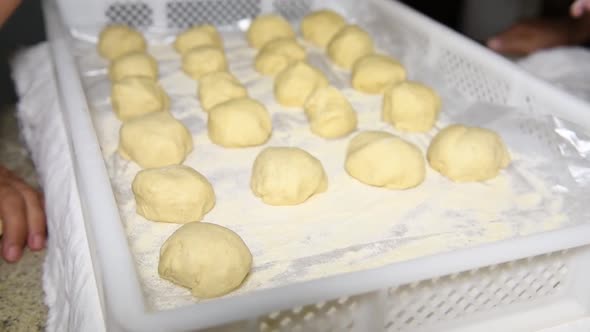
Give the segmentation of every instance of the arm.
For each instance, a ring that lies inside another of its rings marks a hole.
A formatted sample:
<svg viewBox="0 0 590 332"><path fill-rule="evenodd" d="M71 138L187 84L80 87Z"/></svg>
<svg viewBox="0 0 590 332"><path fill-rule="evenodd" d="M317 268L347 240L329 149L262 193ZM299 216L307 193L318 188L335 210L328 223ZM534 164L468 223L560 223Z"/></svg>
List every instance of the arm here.
<svg viewBox="0 0 590 332"><path fill-rule="evenodd" d="M6 21L12 14L20 4L22 0L1 0L0 3L0 29Z"/></svg>

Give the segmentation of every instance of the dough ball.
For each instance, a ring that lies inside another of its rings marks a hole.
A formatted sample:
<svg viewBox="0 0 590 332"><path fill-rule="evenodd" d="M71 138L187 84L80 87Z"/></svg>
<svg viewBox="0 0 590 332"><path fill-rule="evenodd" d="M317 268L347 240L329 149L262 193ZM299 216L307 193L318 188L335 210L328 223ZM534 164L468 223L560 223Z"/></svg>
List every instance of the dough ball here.
<svg viewBox="0 0 590 332"><path fill-rule="evenodd" d="M396 129L413 132L425 132L430 130L437 121L441 106L441 100L437 93L428 87L419 83L411 82L403 82L387 88L384 95L382 109L382 119L386 122L391 123Z"/></svg>
<svg viewBox="0 0 590 332"><path fill-rule="evenodd" d="M174 48L182 55L191 49L204 46L212 46L223 50L223 42L221 37L216 28L211 25L201 25L199 26L194 26L178 35L174 43Z"/></svg>
<svg viewBox="0 0 590 332"><path fill-rule="evenodd" d="M359 91L370 94L382 94L386 87L406 80L406 72L403 66L397 61L387 56L374 54L369 54L356 61L352 70L352 84L353 88Z"/></svg>
<svg viewBox="0 0 590 332"><path fill-rule="evenodd" d="M386 132L376 131L367 131L359 134L353 138L349 144L345 164L345 168L349 175L363 183L373 186L401 190L416 187L424 181L426 169L423 155L419 148L414 145Z"/></svg>
<svg viewBox="0 0 590 332"><path fill-rule="evenodd" d="M290 64L296 61L304 60L306 57L306 50L293 38L280 38L272 41L268 43L260 50L255 59L255 69L260 73L264 75L274 76L286 68Z"/></svg>
<svg viewBox="0 0 590 332"><path fill-rule="evenodd" d="M141 33L127 26L121 25L110 25L102 30L99 36L98 47L98 51L101 56L109 60L112 60L126 54L134 52L145 52L146 48L147 48L145 39Z"/></svg>
<svg viewBox="0 0 590 332"><path fill-rule="evenodd" d="M193 145L192 136L186 127L179 121L174 118L167 112L154 112L133 119L123 124L120 130L119 152L124 158L133 160L143 168L155 168L178 164L182 163L188 154L192 151Z"/></svg>
<svg viewBox="0 0 590 332"><path fill-rule="evenodd" d="M214 107L229 100L248 96L247 91L233 75L227 72L215 72L203 76L199 82L198 93L199 98L202 109L207 112Z"/></svg>
<svg viewBox="0 0 590 332"><path fill-rule="evenodd" d="M270 14L268 15L262 15L253 20L247 32L247 39L250 46L257 49L262 48L267 43L273 40L281 38L295 38L295 33L288 21L278 15Z"/></svg>
<svg viewBox="0 0 590 332"><path fill-rule="evenodd" d="M112 84L111 98L113 109L118 118L123 121L129 120L135 117L149 113L167 110L169 106L169 98L165 91L160 86L157 82L145 77L128 77L116 82Z"/></svg>
<svg viewBox="0 0 590 332"><path fill-rule="evenodd" d="M265 143L271 135L272 129L271 118L264 105L255 100L248 98L240 98L230 100L216 106L210 110L208 118L208 134L210 139L216 144L230 148L258 146Z"/></svg>
<svg viewBox="0 0 590 332"><path fill-rule="evenodd" d="M317 135L326 138L337 138L347 135L356 129L357 123L357 116L350 103L338 89L328 86L329 87L318 88L309 98L305 104L304 109L310 123L311 131Z"/></svg>
<svg viewBox="0 0 590 332"><path fill-rule="evenodd" d="M182 67L185 72L194 79L198 80L204 75L214 72L223 71L227 71L228 67L227 61L223 50L213 46L204 46L200 47L194 48L184 53L182 60Z"/></svg>
<svg viewBox="0 0 590 332"><path fill-rule="evenodd" d="M224 295L239 287L249 273L252 265L252 254L242 239L234 232L229 229L215 224L199 222L192 222L182 226L167 239L161 248L158 272L161 277L183 287L189 288L193 296L200 298L211 298Z"/></svg>
<svg viewBox="0 0 590 332"><path fill-rule="evenodd" d="M149 54L141 52L135 52L133 53L128 53L113 60L109 68L109 79L114 82L121 80L127 77L137 77L135 76L145 77L154 80L158 80L158 65L155 59Z"/></svg>
<svg viewBox="0 0 590 332"><path fill-rule="evenodd" d="M302 107L310 95L318 88L324 87L328 86L328 80L322 72L302 61L300 61L290 65L277 76L274 85L274 92L276 100L282 105L288 107Z"/></svg>
<svg viewBox="0 0 590 332"><path fill-rule="evenodd" d="M459 182L485 181L498 175L499 171L509 165L511 159L508 150L499 135L488 129L458 125L452 125L442 130L435 136L430 145L427 154L428 160L432 168L454 181Z"/></svg>
<svg viewBox="0 0 590 332"><path fill-rule="evenodd" d="M337 13L327 9L313 12L303 18L301 24L301 31L304 39L317 46L323 48L327 45L337 32L346 25L345 19Z"/></svg>
<svg viewBox="0 0 590 332"><path fill-rule="evenodd" d="M356 25L348 25L343 28L332 38L327 47L327 54L331 61L337 65L345 69L351 69L354 63L359 59L364 56L374 52L374 45L372 40L368 33Z"/></svg>

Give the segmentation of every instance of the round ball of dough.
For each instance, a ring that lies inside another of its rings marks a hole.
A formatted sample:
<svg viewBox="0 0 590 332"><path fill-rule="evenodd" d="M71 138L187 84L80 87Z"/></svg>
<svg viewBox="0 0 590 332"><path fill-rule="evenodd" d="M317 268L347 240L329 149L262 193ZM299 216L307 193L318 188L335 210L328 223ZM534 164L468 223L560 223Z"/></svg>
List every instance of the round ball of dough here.
<svg viewBox="0 0 590 332"><path fill-rule="evenodd" d="M250 46L257 49L262 48L267 43L273 40L281 38L294 38L295 34L289 22L279 15L270 14L268 15L262 15L253 20L247 32L247 39Z"/></svg>
<svg viewBox="0 0 590 332"><path fill-rule="evenodd" d="M368 131L359 134L352 139L348 148L345 164L345 168L350 175L361 182L373 186L401 190L415 187L422 183L425 177L426 168L423 155L419 148L414 145L386 132L374 131Z"/></svg>
<svg viewBox="0 0 590 332"><path fill-rule="evenodd" d="M198 89L198 94L201 106L204 111L207 112L214 107L229 100L243 97L247 97L248 94L246 88L242 86L236 78L231 74L227 72L215 72L203 76L199 82Z"/></svg>
<svg viewBox="0 0 590 332"><path fill-rule="evenodd" d="M204 75L214 72L223 71L227 71L228 67L227 61L223 50L213 46L204 46L200 47L194 48L184 53L182 60L182 67L185 72L194 79L198 80Z"/></svg>
<svg viewBox="0 0 590 332"><path fill-rule="evenodd" d="M437 121L441 106L441 100L435 91L424 85L414 82L403 82L387 88L384 95L382 109L382 119L386 122L391 123L396 129L413 132L425 132L430 130Z"/></svg>
<svg viewBox="0 0 590 332"><path fill-rule="evenodd" d="M351 69L354 63L359 59L364 56L374 52L374 44L369 34L357 25L349 25L344 27L332 38L327 47L327 54L333 63L345 69Z"/></svg>
<svg viewBox="0 0 590 332"><path fill-rule="evenodd" d="M194 26L178 35L175 40L174 47L178 53L183 54L191 49L204 46L211 46L223 49L223 44L222 39L216 28L211 25L201 25L199 26Z"/></svg>
<svg viewBox="0 0 590 332"><path fill-rule="evenodd" d="M397 61L387 56L374 54L369 54L356 61L352 70L352 84L353 88L359 91L370 94L381 94L389 86L406 80L406 71L402 65Z"/></svg>
<svg viewBox="0 0 590 332"><path fill-rule="evenodd" d="M347 135L356 129L357 123L357 116L351 105L341 92L334 87L328 86L329 87L318 88L309 98L305 104L304 109L310 123L311 131L317 135L326 138L337 138Z"/></svg>
<svg viewBox="0 0 590 332"><path fill-rule="evenodd" d="M264 75L274 76L286 68L290 64L296 61L304 60L306 57L306 50L293 38L280 38L272 41L268 43L260 50L255 59L255 69L260 73Z"/></svg>
<svg viewBox="0 0 590 332"><path fill-rule="evenodd" d="M160 86L157 82L145 77L128 77L113 83L111 91L111 99L114 112L120 120L125 121L149 113L167 110L169 105L169 98L165 91Z"/></svg>
<svg viewBox="0 0 590 332"><path fill-rule="evenodd" d="M224 227L210 223L194 222L183 225L168 238L161 248L158 272L161 277L183 287L189 288L193 296L200 298L211 298L221 296L230 292L240 286L250 271L252 263L252 254L242 239L234 232Z"/></svg>
<svg viewBox="0 0 590 332"><path fill-rule="evenodd" d="M215 196L213 188L206 178L194 169L181 165L174 165L161 168L153 168L140 171L133 180L132 187L136 203L136 210L138 214L152 221L174 223L186 223L201 220L205 214L211 210L215 204Z"/></svg>
<svg viewBox="0 0 590 332"><path fill-rule="evenodd" d="M133 160L143 168L157 168L172 165L181 164L189 153L192 151L193 145L192 136L186 127L179 121L174 118L167 112L156 112L144 115L123 123L120 130L119 145L119 152L124 158Z"/></svg>
<svg viewBox="0 0 590 332"><path fill-rule="evenodd" d="M136 76L145 77L154 80L158 80L158 65L155 59L149 54L141 52L136 52L123 55L113 60L109 68L109 79L114 82L121 80L127 77L138 77Z"/></svg>
<svg viewBox="0 0 590 332"><path fill-rule="evenodd" d="M301 20L301 31L304 39L319 47L324 48L330 41L338 31L346 25L346 21L342 16L335 12L330 10L325 9L310 13Z"/></svg>
<svg viewBox="0 0 590 332"><path fill-rule="evenodd" d="M251 189L256 196L261 198L264 203L271 205L296 205L302 203L315 194L323 192L327 190L328 182L326 174L320 161L309 153L301 149L292 147L270 147L263 150L257 157L253 166L251 182Z"/></svg>
<svg viewBox="0 0 590 332"><path fill-rule="evenodd" d="M126 54L134 52L145 52L146 48L146 43L143 35L139 32L127 26L121 25L110 25L102 30L99 36L98 47L98 51L101 56L109 60L112 60Z"/></svg>
<svg viewBox="0 0 590 332"><path fill-rule="evenodd" d="M302 61L300 61L290 65L277 76L274 83L274 92L276 100L282 105L288 107L302 107L310 95L318 88L324 87L328 86L328 80L322 72L306 63Z"/></svg>
<svg viewBox="0 0 590 332"><path fill-rule="evenodd" d="M442 130L435 136L430 145L427 154L428 160L432 168L454 181L459 182L485 181L498 175L499 171L509 165L511 159L508 150L499 135L488 129L458 125L452 125Z"/></svg>
<svg viewBox="0 0 590 332"><path fill-rule="evenodd" d="M230 148L258 146L265 143L271 135L272 129L271 118L264 105L255 100L248 98L240 98L230 100L216 106L210 110L208 118L208 134L210 139L216 144Z"/></svg>

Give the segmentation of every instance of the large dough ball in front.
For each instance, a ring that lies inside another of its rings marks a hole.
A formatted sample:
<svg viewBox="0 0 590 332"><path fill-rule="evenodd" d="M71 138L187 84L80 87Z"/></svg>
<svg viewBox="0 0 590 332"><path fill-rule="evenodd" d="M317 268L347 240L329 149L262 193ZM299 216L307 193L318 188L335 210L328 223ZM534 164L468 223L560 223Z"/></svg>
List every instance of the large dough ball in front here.
<svg viewBox="0 0 590 332"><path fill-rule="evenodd" d="M289 22L279 15L270 14L266 15L262 15L253 20L247 32L247 39L250 46L257 49L261 48L270 41L281 38L295 38L295 33Z"/></svg>
<svg viewBox="0 0 590 332"><path fill-rule="evenodd" d="M167 112L156 112L137 117L121 125L119 141L119 152L124 158L133 160L143 168L154 168L172 165L181 164L189 153L192 151L193 145L192 136L186 127L179 121L174 118Z"/></svg>
<svg viewBox="0 0 590 332"><path fill-rule="evenodd" d="M272 130L272 125L270 116L264 105L255 100L246 97L244 98L233 99L218 105L210 110L208 118L208 134L210 139L216 144L230 148L249 147L264 144L270 137Z"/></svg>
<svg viewBox="0 0 590 332"><path fill-rule="evenodd" d="M120 120L125 121L144 114L166 110L169 105L169 97L157 82L145 77L128 77L116 82L112 84L111 99L114 112Z"/></svg>
<svg viewBox="0 0 590 332"><path fill-rule="evenodd" d="M252 265L252 256L250 251L239 235L229 229L215 224L200 222L194 222L183 225L168 238L161 248L158 272L161 277L183 287L189 288L193 296L200 298L211 298L224 295L239 287L249 273Z"/></svg>
<svg viewBox="0 0 590 332"><path fill-rule="evenodd" d="M212 46L223 49L223 44L222 39L216 28L211 25L201 25L199 26L194 26L178 35L174 43L174 47L178 53L183 54L194 48L204 46Z"/></svg>
<svg viewBox="0 0 590 332"><path fill-rule="evenodd" d="M302 107L305 103L308 97L318 88L324 87L328 86L328 80L322 72L302 61L300 61L290 65L276 77L274 85L274 92L276 100L282 105L288 107Z"/></svg>
<svg viewBox="0 0 590 332"><path fill-rule="evenodd" d="M299 148L287 147L269 147L262 151L257 157L253 166L251 182L251 189L256 196L261 198L263 202L272 205L296 205L302 203L315 194L323 192L327 190L328 182L326 174L320 161L309 153Z"/></svg>
<svg viewBox="0 0 590 332"><path fill-rule="evenodd" d="M438 118L441 106L441 99L435 91L428 87L422 84L414 82L403 82L392 86L386 89L383 99L382 112L382 119L391 124L397 129L412 132L426 132L433 128Z"/></svg>
<svg viewBox="0 0 590 332"><path fill-rule="evenodd" d="M121 80L127 77L145 77L154 80L158 80L158 65L155 59L149 54L141 52L135 52L133 53L129 53L119 57L117 59L113 60L109 68L109 77L113 82Z"/></svg>
<svg viewBox="0 0 590 332"><path fill-rule="evenodd" d="M327 47L327 54L331 61L340 67L350 70L357 60L364 56L374 52L374 45L372 39L366 31L356 25L349 25L342 28L331 40Z"/></svg>
<svg viewBox="0 0 590 332"><path fill-rule="evenodd" d="M255 69L260 73L264 75L274 76L286 68L290 64L297 61L305 60L306 56L306 50L293 38L280 38L272 41L268 43L260 50L255 59Z"/></svg>
<svg viewBox="0 0 590 332"><path fill-rule="evenodd" d="M469 127L461 125L451 125L440 131L433 139L428 149L427 158L432 168L454 181L459 182L485 181L498 175L500 170L508 166L511 159L508 151L500 136L491 130L475 127Z"/></svg>
<svg viewBox="0 0 590 332"><path fill-rule="evenodd" d="M397 61L388 56L373 54L369 54L356 61L352 70L352 85L354 89L369 94L381 94L387 86L404 81L406 78L406 71L402 65Z"/></svg>
<svg viewBox="0 0 590 332"><path fill-rule="evenodd" d="M212 108L220 104L233 99L244 97L248 95L246 88L231 74L227 72L215 72L203 76L199 82L198 89L198 95L202 109L207 112Z"/></svg>
<svg viewBox="0 0 590 332"><path fill-rule="evenodd" d="M353 138L349 144L345 164L346 171L354 178L368 185L400 190L416 187L424 181L426 169L423 155L419 148L414 145L386 132L374 131L368 131L359 134Z"/></svg>
<svg viewBox="0 0 590 332"><path fill-rule="evenodd" d="M194 169L181 165L174 165L161 168L153 168L140 171L136 176L132 184L132 189L135 197L137 213L149 220L160 222L177 223L186 223L201 220L205 214L211 210L215 204L215 196L213 188L206 178Z"/></svg>
<svg viewBox="0 0 590 332"><path fill-rule="evenodd" d="M221 71L227 71L228 67L227 61L223 50L213 46L203 46L201 47L194 48L184 53L182 60L182 67L185 72L194 79L197 80L209 73Z"/></svg>
<svg viewBox="0 0 590 332"><path fill-rule="evenodd" d="M310 13L302 19L301 26L301 31L304 39L319 47L324 48L339 30L346 25L346 21L342 16L335 12L330 10L325 9Z"/></svg>
<svg viewBox="0 0 590 332"><path fill-rule="evenodd" d="M340 91L333 87L329 86L322 88L318 88L309 98L305 104L304 109L310 123L311 131L317 135L326 138L337 138L347 135L356 129L357 123L357 116L350 103Z"/></svg>
<svg viewBox="0 0 590 332"><path fill-rule="evenodd" d="M110 25L102 30L99 36L98 47L98 51L101 56L109 60L112 60L126 54L133 52L144 52L146 49L146 43L143 35L139 32L127 26L121 25Z"/></svg>

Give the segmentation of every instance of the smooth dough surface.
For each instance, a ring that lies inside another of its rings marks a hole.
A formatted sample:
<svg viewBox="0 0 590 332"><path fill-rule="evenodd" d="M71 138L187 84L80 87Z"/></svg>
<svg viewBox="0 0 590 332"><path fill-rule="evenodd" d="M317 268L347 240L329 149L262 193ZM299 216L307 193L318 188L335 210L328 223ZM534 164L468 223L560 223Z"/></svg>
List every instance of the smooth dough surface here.
<svg viewBox="0 0 590 332"><path fill-rule="evenodd" d="M379 94L383 93L386 87L406 80L406 71L400 63L392 58L387 56L375 54L369 54L357 60L354 64L352 71L352 85L354 89L369 94Z"/></svg>
<svg viewBox="0 0 590 332"><path fill-rule="evenodd" d="M198 25L190 28L177 36L174 43L174 47L178 53L183 54L194 48L204 46L211 46L223 49L223 43L222 38L216 28L211 25Z"/></svg>
<svg viewBox="0 0 590 332"><path fill-rule="evenodd" d="M301 20L301 31L304 39L319 47L324 48L330 41L338 31L346 25L345 19L339 14L331 10L325 9L310 13Z"/></svg>
<svg viewBox="0 0 590 332"><path fill-rule="evenodd" d="M191 49L184 54L182 60L182 67L185 73L186 73L194 79L198 80L203 76L210 73L221 71L227 71L228 67L227 61L223 50L213 46L204 46Z"/></svg>
<svg viewBox="0 0 590 332"><path fill-rule="evenodd" d="M330 86L316 89L308 99L305 104L304 109L310 123L311 131L317 135L326 138L337 138L347 135L356 129L357 123L357 117L356 113L349 102L339 90Z"/></svg>
<svg viewBox="0 0 590 332"><path fill-rule="evenodd" d="M460 125L451 125L440 131L433 139L428 149L427 158L432 168L454 181L459 182L471 182L484 181L496 177L502 169L508 166L511 160L509 153L499 134L485 128L471 127Z"/></svg>
<svg viewBox="0 0 590 332"><path fill-rule="evenodd" d="M374 47L373 40L365 30L356 25L347 25L340 30L331 40L327 47L327 54L331 61L338 66L345 69L350 70L358 59L374 52Z"/></svg>
<svg viewBox="0 0 590 332"><path fill-rule="evenodd" d="M239 287L249 273L252 265L252 254L240 236L229 229L215 224L200 222L194 222L183 225L170 236L161 247L158 272L161 277L183 287L189 288L193 296L200 298L211 298L224 295Z"/></svg>
<svg viewBox="0 0 590 332"><path fill-rule="evenodd" d="M230 100L216 106L210 110L208 118L208 134L211 141L218 145L230 148L249 147L264 144L270 137L272 130L272 125L270 115L263 104L250 98L245 97Z"/></svg>
<svg viewBox="0 0 590 332"><path fill-rule="evenodd" d="M132 189L135 197L137 213L149 220L160 222L177 223L187 223L201 220L205 214L211 210L215 204L215 194L212 186L206 178L194 169L181 165L174 165L161 168L153 168L140 171L136 176L132 184Z"/></svg>
<svg viewBox="0 0 590 332"><path fill-rule="evenodd" d="M192 150L193 146L192 136L188 130L181 122L177 120L168 112L156 112L144 115L123 123L120 130L119 145L119 152L124 158L133 160L143 168L154 168L180 164Z"/></svg>
<svg viewBox="0 0 590 332"><path fill-rule="evenodd" d="M416 187L424 181L426 169L423 155L419 148L414 145L386 132L376 131L367 131L359 134L353 138L349 144L345 164L345 168L349 175L363 183L373 186L401 190Z"/></svg>
<svg viewBox="0 0 590 332"><path fill-rule="evenodd" d="M251 189L256 196L261 198L264 203L271 205L296 205L302 203L315 194L326 191L328 186L328 182L326 174L320 161L309 153L299 148L289 147L270 147L263 150L257 157L253 166L251 181Z"/></svg>
<svg viewBox="0 0 590 332"><path fill-rule="evenodd" d="M295 33L288 21L281 16L273 14L268 14L266 15L261 15L254 19L247 31L246 35L249 45L254 48L259 49L269 42L281 38L295 38Z"/></svg>
<svg viewBox="0 0 590 332"><path fill-rule="evenodd" d="M328 86L328 80L322 72L303 61L299 61L290 65L277 76L274 83L274 92L276 100L282 105L288 107L302 107L310 95L318 88L324 87Z"/></svg>
<svg viewBox="0 0 590 332"><path fill-rule="evenodd" d="M145 77L154 80L158 80L158 63L151 55L143 52L135 52L133 53L129 53L121 56L112 61L109 70L109 79L114 82L121 80L127 77L138 77L136 76Z"/></svg>
<svg viewBox="0 0 590 332"><path fill-rule="evenodd" d="M268 43L260 50L255 59L255 69L260 73L264 75L274 76L286 68L290 64L297 61L305 60L306 56L306 50L293 38L283 38L279 39L276 39Z"/></svg>
<svg viewBox="0 0 590 332"><path fill-rule="evenodd" d="M98 47L98 51L101 56L109 60L115 59L123 55L134 52L145 52L146 48L147 48L145 39L141 33L125 25L111 25L104 28L99 35Z"/></svg>
<svg viewBox="0 0 590 332"><path fill-rule="evenodd" d="M412 132L426 132L433 128L438 118L441 106L441 99L435 91L428 87L419 83L406 81L398 84L393 85L387 88L384 95L382 109L382 119L391 124L397 129Z"/></svg>
<svg viewBox="0 0 590 332"><path fill-rule="evenodd" d="M215 72L206 75L201 78L198 85L198 95L201 106L204 111L207 112L212 108L222 103L236 98L247 97L248 93L245 87L231 74L227 72Z"/></svg>
<svg viewBox="0 0 590 332"><path fill-rule="evenodd" d="M145 77L128 77L113 83L111 91L111 100L114 112L120 120L125 121L129 120L135 117L149 113L167 110L169 106L169 97L157 82Z"/></svg>

